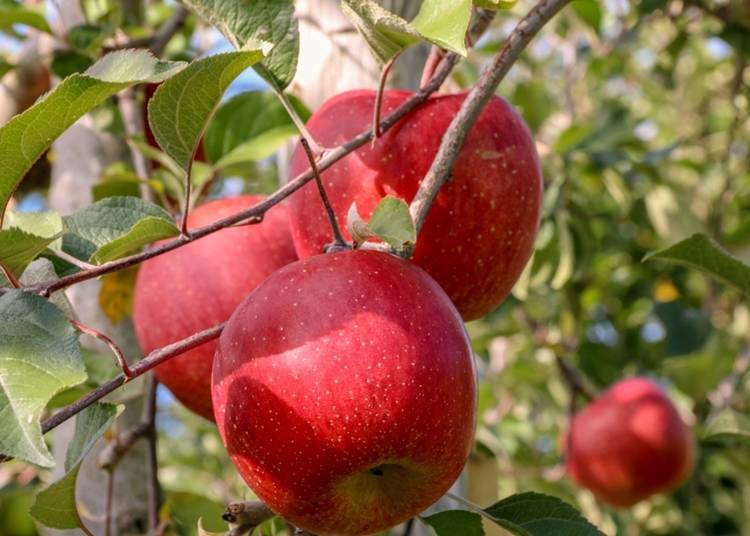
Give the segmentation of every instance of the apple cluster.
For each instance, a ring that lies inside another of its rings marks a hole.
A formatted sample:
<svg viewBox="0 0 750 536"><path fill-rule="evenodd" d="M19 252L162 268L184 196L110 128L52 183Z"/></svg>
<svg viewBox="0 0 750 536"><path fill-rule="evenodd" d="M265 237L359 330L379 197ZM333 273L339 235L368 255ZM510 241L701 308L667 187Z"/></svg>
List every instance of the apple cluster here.
<svg viewBox="0 0 750 536"><path fill-rule="evenodd" d="M158 367L155 375L185 406L215 423L234 464L249 486L272 510L298 526L319 535L370 535L407 520L437 500L457 478L472 448L476 417L476 375L471 347L462 322L482 317L503 302L531 256L540 216L543 180L534 141L523 120L505 100L494 97L471 129L448 182L436 197L409 261L382 252L357 250L322 253L332 234L316 185L310 183L292 196L288 205L276 205L258 225L226 229L143 263L135 288L134 323L143 352L149 352L228 319L220 340L206 343ZM689 433L665 396L651 383L636 380L619 384L573 418L566 441L568 470L575 480L612 504L629 505L655 492L670 489L686 478L693 461ZM433 96L372 144L354 151L322 174L322 181L341 227L353 202L366 219L386 194L411 201L437 152L441 138L465 98L465 94ZM376 95L371 91L351 91L332 98L313 115L307 126L319 145L336 146L369 127ZM260 202L258 195L212 200L190 212L189 227L203 226ZM385 91L382 103L384 115L410 96L406 91ZM292 159L291 174L296 175L310 166L299 146Z"/></svg>

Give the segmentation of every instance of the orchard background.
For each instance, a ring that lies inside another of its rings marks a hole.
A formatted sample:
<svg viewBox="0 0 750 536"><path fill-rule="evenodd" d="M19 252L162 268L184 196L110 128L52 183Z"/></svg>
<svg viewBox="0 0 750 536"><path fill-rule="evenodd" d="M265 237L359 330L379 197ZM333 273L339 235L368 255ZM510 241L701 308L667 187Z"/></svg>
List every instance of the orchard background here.
<svg viewBox="0 0 750 536"><path fill-rule="evenodd" d="M563 499L606 535L750 535L749 370L750 150L750 9L746 2L698 0L479 2L501 10L474 11L465 58L463 49L471 1L379 2L385 8L411 22L424 8L435 24L393 33L394 18L371 19L372 2L344 2L360 17L347 18L336 0L246 2L239 14L232 11L237 2L194 0L182 4L120 0L24 2L1 0L0 15L0 200L6 208L0 239L3 295L0 299L0 452L14 458L0 465L0 535L54 534L82 523L95 534L191 533L228 531L221 517L228 502L254 499L228 457L214 425L186 410L146 374L127 383L78 416L79 424L49 420L89 393L96 393L120 372L103 335L134 365L142 356L130 322L136 267L122 262L157 240L179 236L183 206L238 193L271 194L286 183L299 123L335 93L358 87L377 89L384 64L404 45L411 45L393 63L385 84L416 90L424 65L457 52L457 63L441 86L445 93L473 87L487 67L511 68L496 90L520 112L532 131L543 168L545 194L534 256L504 304L483 318L466 324L479 366L479 405L475 447L454 493L484 507L518 493L535 492ZM697 460L693 476L672 494L655 496L628 509L609 508L566 477L562 451L572 398L580 390L601 391L621 378L636 374L660 381L697 438ZM514 534L596 534L572 509L573 527L549 514L547 499L537 494L526 511L509 511L502 524ZM145 137L147 84L168 80L185 90L179 99L162 101L166 120L151 121L159 146ZM436 529L439 534L479 534L475 517L458 514ZM257 533L284 534L282 520L266 520ZM391 533L431 534L426 526L414 522ZM106 199L125 198L115 226ZM14 278L29 291L9 308ZM378 63L354 27L364 28L379 54ZM542 533L523 526L522 519L548 522ZM64 318L76 318L81 351ZM330 165L331 151L319 152L312 142L319 164ZM502 534L502 528L485 518L486 534ZM292 117L274 92L285 88ZM119 263L123 269L99 274L96 267ZM252 37L257 44L221 57ZM24 321L24 305L35 313L36 325ZM467 508L447 499L439 509ZM186 168L192 184L189 201L184 186ZM385 220L396 221L403 207L395 207ZM555 14L545 25L533 13ZM502 60L508 46L521 56ZM172 63L156 62L147 50Z"/></svg>

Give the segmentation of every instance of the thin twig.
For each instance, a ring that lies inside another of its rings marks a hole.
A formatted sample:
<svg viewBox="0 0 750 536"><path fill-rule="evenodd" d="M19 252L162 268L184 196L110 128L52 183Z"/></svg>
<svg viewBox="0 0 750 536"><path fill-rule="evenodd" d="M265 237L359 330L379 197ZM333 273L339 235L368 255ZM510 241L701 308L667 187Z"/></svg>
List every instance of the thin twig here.
<svg viewBox="0 0 750 536"><path fill-rule="evenodd" d="M141 196L144 200L152 201L153 197L148 181L151 174L151 162L139 151L137 147L131 140L143 136L145 129L144 119L141 107L137 101L134 88L128 88L118 94L118 107L120 111L127 136L127 143L130 150L134 168L136 173L141 180L139 186Z"/></svg>
<svg viewBox="0 0 750 536"><path fill-rule="evenodd" d="M133 374L122 351L113 340L106 335L74 319L70 319L70 322L76 329L85 334L93 337L105 343L111 350L115 356L118 365L127 379L131 379Z"/></svg>
<svg viewBox="0 0 750 536"><path fill-rule="evenodd" d="M147 441L146 463L147 477L147 484L148 530L151 536L158 534L160 524L159 515L161 504L161 489L158 476L157 438L156 427L157 392L158 382L155 376L151 373L149 387L144 408L144 423L147 427L146 437Z"/></svg>
<svg viewBox="0 0 750 536"><path fill-rule="evenodd" d="M373 146L381 135L380 128L381 114L382 100L389 72L400 54L401 53L397 53L386 62L382 69L380 77L374 105L373 121L372 126L373 133L371 142Z"/></svg>
<svg viewBox="0 0 750 536"><path fill-rule="evenodd" d="M162 363L172 358L211 340L218 338L226 324L222 323L194 334L187 338L153 351L145 358L133 365L131 372L133 378L140 376ZM42 423L42 430L45 434L100 399L124 384L127 379L123 373L106 382L76 401L62 408Z"/></svg>
<svg viewBox="0 0 750 536"><path fill-rule="evenodd" d="M256 527L276 515L273 511L268 508L263 502L256 500L252 501L247 501L230 503L226 508L221 518L228 523L244 527Z"/></svg>
<svg viewBox="0 0 750 536"><path fill-rule="evenodd" d="M97 460L97 465L100 469L107 470L113 470L125 455L133 446L136 442L147 435L149 431L149 423L145 422L140 422L128 430L119 434L101 451Z"/></svg>
<svg viewBox="0 0 750 536"><path fill-rule="evenodd" d="M114 467L106 469L107 477L106 504L105 509L105 530L104 532L105 536L109 536L111 533L112 516L114 493Z"/></svg>
<svg viewBox="0 0 750 536"><path fill-rule="evenodd" d="M573 367L561 356L556 355L556 362L557 366L570 391L571 398L570 407L570 414L574 413L576 408L576 397L579 395L583 396L587 401L592 401L595 397L594 393L586 386L579 372Z"/></svg>
<svg viewBox="0 0 750 536"><path fill-rule="evenodd" d="M476 85L472 88L444 135L440 147L431 167L423 179L410 207L410 211L418 233L424 224L431 205L440 189L450 176L454 164L469 131L494 93L497 87L530 41L547 22L571 0L540 0L516 26L507 39L503 48L495 57L489 67L484 71Z"/></svg>
<svg viewBox="0 0 750 536"><path fill-rule="evenodd" d="M148 48L157 56L161 56L170 40L175 36L185 24L188 14L188 10L180 4L176 4L175 9L170 17L159 29L153 36L150 41Z"/></svg>
<svg viewBox="0 0 750 536"><path fill-rule="evenodd" d="M307 140L303 137L300 142L306 154L319 191L320 196L325 208L332 230L335 246L340 247L346 247L346 242L337 223L336 216L326 192L315 161L315 157Z"/></svg>
<svg viewBox="0 0 750 536"><path fill-rule="evenodd" d="M206 226L195 229L167 243L124 258L104 263L94 268L29 287L30 290L44 296L48 296L60 289L138 264L144 261L180 247L188 243L238 223L262 216L271 208L296 191L314 178L312 170L307 170L269 196L263 201L249 208ZM447 78L458 59L457 55L451 53L447 55L430 84L416 92L384 119L381 124L381 131L385 132L429 97L442 83ZM329 151L317 162L318 171L323 171L368 142L372 135L372 129L368 129L336 148ZM6 291L0 288L0 293Z"/></svg>

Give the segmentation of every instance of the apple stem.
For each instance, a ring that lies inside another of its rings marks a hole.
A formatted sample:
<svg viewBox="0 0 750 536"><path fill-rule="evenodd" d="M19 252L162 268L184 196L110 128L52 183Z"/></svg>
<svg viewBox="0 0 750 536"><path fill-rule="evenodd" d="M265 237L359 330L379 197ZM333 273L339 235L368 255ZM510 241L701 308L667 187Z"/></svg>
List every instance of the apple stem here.
<svg viewBox="0 0 750 536"><path fill-rule="evenodd" d="M372 129L372 138L371 145L374 146L381 134L380 124L381 114L382 100L388 76L392 67L400 54L400 52L389 59L384 65L380 76L378 88L375 99Z"/></svg>
<svg viewBox="0 0 750 536"><path fill-rule="evenodd" d="M255 528L267 520L277 515L262 502L257 500L252 501L236 502L228 504L221 518L228 523L236 526L237 533L246 534L252 533Z"/></svg>
<svg viewBox="0 0 750 536"><path fill-rule="evenodd" d="M543 26L571 0L540 0L518 23L508 37L503 47L471 90L443 136L438 152L423 180L410 206L410 211L418 234L423 226L430 208L440 189L450 176L457 157L470 130L502 81L527 45Z"/></svg>
<svg viewBox="0 0 750 536"><path fill-rule="evenodd" d="M330 225L332 229L335 247L349 249L338 225L335 214L325 189L316 163L316 159L310 146L308 140L302 137L300 142L306 153L322 201L325 208Z"/></svg>
<svg viewBox="0 0 750 536"><path fill-rule="evenodd" d="M122 351L113 340L104 334L74 319L70 319L70 323L80 332L93 337L105 343L111 350L115 356L118 365L121 369L126 379L132 379L134 376L132 371L128 364L126 359Z"/></svg>

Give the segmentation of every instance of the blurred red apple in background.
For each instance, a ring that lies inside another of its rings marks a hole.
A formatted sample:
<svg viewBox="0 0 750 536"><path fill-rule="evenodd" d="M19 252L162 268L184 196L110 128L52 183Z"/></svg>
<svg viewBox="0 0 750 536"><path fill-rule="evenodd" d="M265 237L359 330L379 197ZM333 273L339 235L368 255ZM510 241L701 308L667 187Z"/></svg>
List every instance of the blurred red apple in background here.
<svg viewBox="0 0 750 536"><path fill-rule="evenodd" d="M466 320L479 318L498 306L508 294L523 270L532 252L539 221L542 196L542 177L534 142L523 120L505 100L495 96L482 113L470 132L455 165L452 179L445 184L434 203L418 239L412 260L428 272L443 288ZM368 143L321 174L340 224L344 226L348 210L355 201L361 215L367 219L381 198L390 194L410 202L436 154L443 135L465 98L465 94L432 97L385 134L371 148ZM361 90L343 93L327 101L311 118L307 125L317 142L325 146L336 146L369 127L372 120L375 92ZM308 184L290 198L292 232L298 254L302 258L321 253L324 246L333 240L315 184ZM385 116L410 96L408 92L392 90L384 93L382 112ZM293 157L290 175L295 176L310 167L304 152L299 146Z"/></svg>
<svg viewBox="0 0 750 536"><path fill-rule="evenodd" d="M271 273L296 259L289 229L287 207L278 204L268 212L261 224L224 229L187 245L147 261L140 267L135 288L133 317L136 332L144 354L227 320L246 295ZM155 374L185 406L207 419L213 420L210 391L212 363L217 341L210 341L156 367ZM261 196L242 196L211 201L191 211L188 222L190 228L202 227L263 201Z"/></svg>
<svg viewBox="0 0 750 536"><path fill-rule="evenodd" d="M472 353L460 316L441 288L421 268L390 255L371 251L349 251L318 256L286 266L265 280L234 312L220 339L213 370L213 400L217 425L231 457L246 482L271 509L294 524L319 535L348 535L371 534L395 525L419 513L442 496L459 475L472 446L476 408L476 387Z"/></svg>
<svg viewBox="0 0 750 536"><path fill-rule="evenodd" d="M629 378L618 382L573 417L566 441L566 468L571 477L582 486L592 491L597 498L615 506L628 507L654 494L673 490L685 481L692 472L695 457L693 437L674 406L657 384L644 378Z"/></svg>

